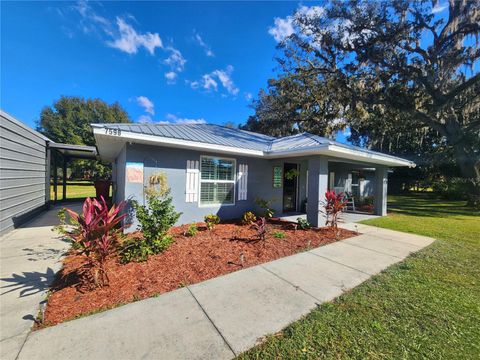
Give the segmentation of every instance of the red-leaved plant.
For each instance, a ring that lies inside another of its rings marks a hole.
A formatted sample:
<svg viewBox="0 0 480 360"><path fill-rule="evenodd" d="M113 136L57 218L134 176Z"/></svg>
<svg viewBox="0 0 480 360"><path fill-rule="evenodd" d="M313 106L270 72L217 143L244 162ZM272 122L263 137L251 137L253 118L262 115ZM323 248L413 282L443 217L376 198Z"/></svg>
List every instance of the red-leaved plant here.
<svg viewBox="0 0 480 360"><path fill-rule="evenodd" d="M267 227L267 222L265 217L260 217L256 222L252 223L252 228L256 230L257 232L257 236L260 241L264 241L267 233L268 228Z"/></svg>
<svg viewBox="0 0 480 360"><path fill-rule="evenodd" d="M338 225L338 218L340 214L345 208L347 203L347 199L345 195L341 193L336 194L334 190L325 192L325 196L326 200L324 205L326 216L326 226L330 226L337 229Z"/></svg>
<svg viewBox="0 0 480 360"><path fill-rule="evenodd" d="M92 267L96 270L94 274L94 280L96 285L103 286L108 284L108 276L105 267L106 258L116 249L118 232L122 229L121 222L127 214L120 215L121 210L125 207L125 202L121 202L118 206L114 205L109 209L105 200L102 196L100 200L87 198L83 205L83 214L79 214L69 209L66 210L73 220L78 225L71 231L66 234L73 243L75 248L81 253L87 256Z"/></svg>

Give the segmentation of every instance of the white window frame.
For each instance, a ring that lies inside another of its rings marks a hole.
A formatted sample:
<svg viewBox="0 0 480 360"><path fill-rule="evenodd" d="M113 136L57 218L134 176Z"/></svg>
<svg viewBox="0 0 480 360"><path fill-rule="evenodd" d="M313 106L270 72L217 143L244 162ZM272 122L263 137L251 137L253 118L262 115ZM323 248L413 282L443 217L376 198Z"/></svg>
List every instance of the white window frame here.
<svg viewBox="0 0 480 360"><path fill-rule="evenodd" d="M211 207L216 208L224 206L235 206L236 202L236 192L237 170L237 163L235 158L231 158L220 156L200 155L199 174L199 187L198 206L203 208L207 208ZM228 204L220 203L216 203L202 204L201 199L201 195L202 183L233 183L233 202ZM205 158L233 161L233 180L202 180L202 159Z"/></svg>

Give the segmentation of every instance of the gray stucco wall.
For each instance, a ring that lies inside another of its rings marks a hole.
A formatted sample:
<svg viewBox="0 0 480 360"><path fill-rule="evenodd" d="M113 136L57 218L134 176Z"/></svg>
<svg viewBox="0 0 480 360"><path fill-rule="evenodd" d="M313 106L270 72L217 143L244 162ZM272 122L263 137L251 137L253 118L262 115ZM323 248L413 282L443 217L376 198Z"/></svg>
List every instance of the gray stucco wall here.
<svg viewBox="0 0 480 360"><path fill-rule="evenodd" d="M113 190L113 197L115 202L118 203L125 200L125 174L126 152L126 146L124 146L118 156L113 165L114 173L112 170Z"/></svg>
<svg viewBox="0 0 480 360"><path fill-rule="evenodd" d="M0 112L0 233L5 233L12 229L27 214L42 209L45 205L49 195L46 190L49 186L46 182L47 173L46 140L42 135L21 123L4 112Z"/></svg>
<svg viewBox="0 0 480 360"><path fill-rule="evenodd" d="M268 200L273 200L272 205L276 215L282 214L283 202L283 188L273 188L273 166L281 166L285 163L295 163L299 165L297 209L304 212L303 204L307 196L307 171L311 157L290 158L270 160L248 157L227 155L219 153L189 150L138 144L127 144L120 153L115 162L116 201L127 200L136 200L144 204L144 188L151 174L158 171L166 173L176 211L183 213L177 224L184 224L196 221L202 221L204 216L211 213L219 215L223 219L233 219L241 217L245 211L256 211L260 210L255 203L255 198L262 198ZM236 184L235 205L224 205L200 206L198 202L186 202L185 196L187 160L199 160L202 155L232 158L236 160L237 172L240 164L248 164L248 193L247 200L238 201L238 184ZM348 173L353 169L359 169L366 166L359 164L339 163L334 159L328 159L328 172L335 171L335 184L344 183ZM126 162L142 163L144 167L144 183L133 183L126 181ZM363 196L374 195L375 172L365 171L364 175L371 185L366 187ZM134 231L137 224L133 215L130 219L133 225L126 231ZM323 197L323 193L318 196Z"/></svg>
<svg viewBox="0 0 480 360"><path fill-rule="evenodd" d="M256 197L273 201L272 206L277 214L282 213L283 188L273 188L273 166L283 166L284 162L300 164L299 193L298 199L299 209L306 196L306 181L307 159L291 158L283 160L269 160L229 155L163 147L137 144L127 145L124 150L126 157L121 152L116 160L116 168L117 193L120 194L125 177L125 162L139 162L144 164L144 183L153 172L162 171L166 173L176 211L183 212L178 223L183 224L195 221L202 221L204 216L211 213L219 215L223 219L230 219L239 218L244 212L249 210L258 211L258 207L255 203ZM186 175L186 168L187 160L199 160L202 155L232 158L236 159L237 173L239 164L248 164L248 189L247 200L238 200L238 183L235 192L235 205L225 205L199 206L198 202L190 203L185 201ZM129 200L134 199L142 203L144 202L143 189L143 184L125 182L125 199ZM127 231L133 231L136 227L136 220L132 218L133 224ZM122 199L119 194L118 200Z"/></svg>

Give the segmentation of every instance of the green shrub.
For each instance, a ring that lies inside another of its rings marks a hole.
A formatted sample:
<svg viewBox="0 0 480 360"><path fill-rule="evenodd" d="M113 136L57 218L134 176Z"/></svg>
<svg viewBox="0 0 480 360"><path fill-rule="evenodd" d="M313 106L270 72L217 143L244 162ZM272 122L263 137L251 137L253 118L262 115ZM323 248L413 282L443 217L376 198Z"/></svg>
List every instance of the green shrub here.
<svg viewBox="0 0 480 360"><path fill-rule="evenodd" d="M169 235L165 235L161 238L148 241L143 238L134 238L127 240L122 244L122 248L120 252L120 257L121 263L128 263L132 261L141 262L147 260L149 256L160 253L166 250L173 242L173 237Z"/></svg>
<svg viewBox="0 0 480 360"><path fill-rule="evenodd" d="M278 231L273 231L272 233L273 237L280 239L285 238L286 236L284 232Z"/></svg>
<svg viewBox="0 0 480 360"><path fill-rule="evenodd" d="M220 223L220 217L217 215L213 214L209 214L204 217L204 220L208 229L211 230L218 224Z"/></svg>
<svg viewBox="0 0 480 360"><path fill-rule="evenodd" d="M467 200L471 192L473 187L472 182L467 179L459 178L451 178L447 179L443 179L435 181L432 185L433 191L439 194L443 198L447 200Z"/></svg>
<svg viewBox="0 0 480 360"><path fill-rule="evenodd" d="M359 205L374 205L374 197L372 196L369 196L362 198L360 202L359 200Z"/></svg>
<svg viewBox="0 0 480 360"><path fill-rule="evenodd" d="M194 237L198 232L197 224L195 223L191 223L193 224L190 224L184 234L185 236Z"/></svg>
<svg viewBox="0 0 480 360"><path fill-rule="evenodd" d="M266 200L261 198L257 198L256 197L255 202L263 211L262 217L264 217L267 219L268 219L272 218L274 213L274 209L271 208L271 202L272 204L273 200Z"/></svg>
<svg viewBox="0 0 480 360"><path fill-rule="evenodd" d="M311 226L309 222L305 219L299 217L297 220L298 228L302 230L306 230L311 228Z"/></svg>
<svg viewBox="0 0 480 360"><path fill-rule="evenodd" d="M254 213L250 211L248 211L244 213L242 217L242 224L245 225L249 225L255 222L257 219Z"/></svg>
<svg viewBox="0 0 480 360"><path fill-rule="evenodd" d="M133 201L132 204L136 212L136 217L139 223L138 229L142 231L144 237L126 241L122 244L121 253L122 262L137 261L144 261L150 255L159 253L165 250L173 241L171 237L167 235L168 230L176 223L181 214L176 212L172 203L172 198L169 194L169 190L161 194L157 192L148 192L146 195L147 201L146 205L140 205L137 201Z"/></svg>
<svg viewBox="0 0 480 360"><path fill-rule="evenodd" d="M175 224L181 214L176 212L172 203L172 197L169 195L169 191L163 195L152 194L154 195L147 194L147 205L141 205L136 201L131 202L136 212L136 217L140 225L139 225L138 229L142 231L145 239L150 242L163 238L171 227Z"/></svg>

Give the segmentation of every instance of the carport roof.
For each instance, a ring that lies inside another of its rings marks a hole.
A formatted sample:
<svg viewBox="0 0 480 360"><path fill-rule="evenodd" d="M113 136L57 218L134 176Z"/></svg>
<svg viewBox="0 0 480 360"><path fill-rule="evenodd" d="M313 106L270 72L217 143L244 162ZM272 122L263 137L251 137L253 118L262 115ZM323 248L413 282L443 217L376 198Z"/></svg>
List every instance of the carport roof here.
<svg viewBox="0 0 480 360"><path fill-rule="evenodd" d="M108 160L113 160L121 149L122 144L126 142L134 143L153 144L172 147L196 149L198 150L267 158L276 158L311 155L327 155L335 157L389 166L405 166L414 167L414 163L408 160L355 146L343 144L326 138L308 133L303 133L281 138L277 138L257 133L210 124L92 124L100 156Z"/></svg>
<svg viewBox="0 0 480 360"><path fill-rule="evenodd" d="M79 145L65 144L52 142L48 142L48 147L56 150L66 157L80 159L96 159L98 154L96 147L91 146Z"/></svg>

